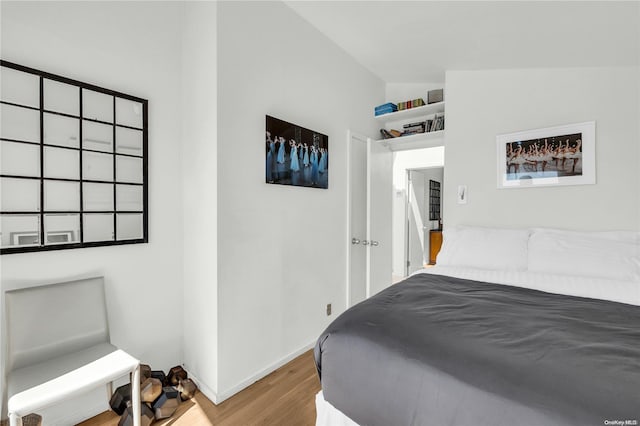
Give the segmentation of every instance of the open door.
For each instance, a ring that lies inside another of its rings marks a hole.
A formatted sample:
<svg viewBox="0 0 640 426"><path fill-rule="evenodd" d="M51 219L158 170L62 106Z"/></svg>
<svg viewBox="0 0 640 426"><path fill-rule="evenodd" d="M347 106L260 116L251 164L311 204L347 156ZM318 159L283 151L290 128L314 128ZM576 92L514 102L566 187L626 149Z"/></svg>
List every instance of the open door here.
<svg viewBox="0 0 640 426"><path fill-rule="evenodd" d="M367 240L367 137L349 132L348 139L349 146L347 151L349 168L348 175L348 197L347 204L348 208L347 275L347 299L346 306L351 307L368 297L367 288L368 288L366 272L367 268L367 252L366 247L363 243Z"/></svg>
<svg viewBox="0 0 640 426"><path fill-rule="evenodd" d="M392 152L377 142L367 137L350 132L348 136L349 147L348 152L348 206L347 295L347 307L353 306L366 298L391 285L392 261L392 221Z"/></svg>
<svg viewBox="0 0 640 426"><path fill-rule="evenodd" d="M408 276L416 271L421 269L428 263L429 243L429 231L432 225L429 219L429 209L428 188L429 180L423 171L417 170L407 170L407 203L406 207L407 217L407 230L406 234L407 250L406 275Z"/></svg>
<svg viewBox="0 0 640 426"><path fill-rule="evenodd" d="M369 243L368 256L368 296L376 293L392 284L392 203L393 187L392 183L393 173L393 153L385 146L369 138L367 144L368 149L367 156L367 239Z"/></svg>

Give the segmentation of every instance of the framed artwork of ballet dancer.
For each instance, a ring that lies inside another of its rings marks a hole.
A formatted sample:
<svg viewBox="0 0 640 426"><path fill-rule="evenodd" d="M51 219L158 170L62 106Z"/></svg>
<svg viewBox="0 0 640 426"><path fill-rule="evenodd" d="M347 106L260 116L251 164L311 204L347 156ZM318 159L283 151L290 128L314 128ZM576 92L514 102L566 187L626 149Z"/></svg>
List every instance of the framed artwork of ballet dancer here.
<svg viewBox="0 0 640 426"><path fill-rule="evenodd" d="M266 120L266 141L265 154L266 158L265 175L265 182L269 184L277 184L328 189L328 137L321 133L307 129L267 115Z"/></svg>
<svg viewBox="0 0 640 426"><path fill-rule="evenodd" d="M497 188L525 188L547 186L574 185L595 184L596 180L595 171L595 121L580 123L512 133L497 135Z"/></svg>

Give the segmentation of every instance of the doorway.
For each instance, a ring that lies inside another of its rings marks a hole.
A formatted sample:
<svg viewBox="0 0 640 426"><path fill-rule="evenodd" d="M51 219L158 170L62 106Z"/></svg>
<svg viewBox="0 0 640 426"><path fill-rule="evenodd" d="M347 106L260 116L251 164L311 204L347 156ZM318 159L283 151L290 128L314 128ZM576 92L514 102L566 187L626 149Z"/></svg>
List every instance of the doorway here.
<svg viewBox="0 0 640 426"><path fill-rule="evenodd" d="M440 182L442 190L444 166L444 146L431 148L394 152L393 175L393 218L392 222L393 242L392 262L393 266L393 281L397 282L403 279L411 273L423 267L428 262L429 250L429 231L438 227L439 221L429 219L429 196L428 191L430 179ZM410 191L408 178L410 170L414 174L413 187ZM441 204L445 194L441 191Z"/></svg>
<svg viewBox="0 0 640 426"><path fill-rule="evenodd" d="M408 169L407 174L406 220L406 246L405 277L429 265L430 241L430 231L441 228L441 213L442 203L440 193L443 181L444 167L432 167L434 168Z"/></svg>

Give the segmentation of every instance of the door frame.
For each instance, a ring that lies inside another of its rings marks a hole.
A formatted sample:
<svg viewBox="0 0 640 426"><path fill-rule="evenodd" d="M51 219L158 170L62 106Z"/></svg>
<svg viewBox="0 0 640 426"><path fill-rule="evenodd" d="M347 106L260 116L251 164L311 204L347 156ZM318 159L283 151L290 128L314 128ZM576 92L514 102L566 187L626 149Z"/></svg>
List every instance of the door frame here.
<svg viewBox="0 0 640 426"><path fill-rule="evenodd" d="M407 187L406 198L404 204L405 211L404 230L404 260L403 264L404 268L404 274L406 278L409 274L410 260L409 261L410 249L410 238L409 234L410 230L410 202L412 190L412 182L410 176L412 169L405 169L406 189Z"/></svg>
<svg viewBox="0 0 640 426"><path fill-rule="evenodd" d="M440 166L418 167L405 169L406 175L406 184L407 192L404 205L405 207L405 217L404 224L405 222L404 243L404 267L405 277L409 275L410 240L409 236L410 228L410 199L412 187L410 176L411 171L422 171L441 168L444 170L444 165ZM427 250L430 250L430 241L425 237L425 246L428 245ZM441 201L442 199L442 192L441 194ZM441 217L442 215L442 209L441 211Z"/></svg>

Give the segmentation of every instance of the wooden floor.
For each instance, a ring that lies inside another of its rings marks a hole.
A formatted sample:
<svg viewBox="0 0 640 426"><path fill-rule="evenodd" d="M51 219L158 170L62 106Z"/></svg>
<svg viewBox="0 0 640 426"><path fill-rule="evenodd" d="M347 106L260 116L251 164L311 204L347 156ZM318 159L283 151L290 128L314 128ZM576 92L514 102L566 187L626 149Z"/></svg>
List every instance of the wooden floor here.
<svg viewBox="0 0 640 426"><path fill-rule="evenodd" d="M172 418L156 422L152 425L165 426L203 426L207 425L226 426L262 425L302 426L315 424L315 394L321 389L314 363L312 351L308 351L254 384L220 404L216 406L199 391L192 400L183 402ZM110 411L101 414L80 424L82 426L117 426L120 417Z"/></svg>

